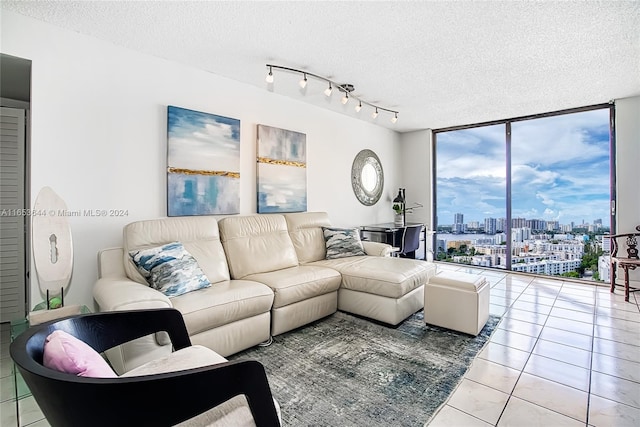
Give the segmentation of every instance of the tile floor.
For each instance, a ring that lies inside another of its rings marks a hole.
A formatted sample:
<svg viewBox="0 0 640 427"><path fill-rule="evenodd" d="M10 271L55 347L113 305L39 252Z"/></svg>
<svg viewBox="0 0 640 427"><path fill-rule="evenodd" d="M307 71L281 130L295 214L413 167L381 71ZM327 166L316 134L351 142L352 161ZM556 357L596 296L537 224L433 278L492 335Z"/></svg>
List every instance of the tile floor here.
<svg viewBox="0 0 640 427"><path fill-rule="evenodd" d="M16 401L16 392L13 372L14 366L9 355L10 333L10 327L9 323L1 323L0 329L0 427L15 427L19 426L42 427L49 426L34 398L30 396L20 399Z"/></svg>
<svg viewBox="0 0 640 427"><path fill-rule="evenodd" d="M480 353L457 388L429 423L429 427L452 426L543 426L547 427L564 426L640 426L640 294L631 293L630 303L624 302L621 290L612 295L607 287L597 287L589 284L470 268L438 263L438 270L456 269L485 275L491 283L491 313L504 316L491 338ZM2 323L1 332L0 427L26 426L41 427L49 425L32 397L20 399L16 403L11 362L8 351L10 326Z"/></svg>
<svg viewBox="0 0 640 427"><path fill-rule="evenodd" d="M458 387L429 423L429 427L454 426L543 426L547 427L564 426L640 426L640 294L631 293L630 302L625 302L622 289L611 295L608 287L577 282L475 269L438 263L438 270L451 269L483 274L491 283L490 311L503 317L490 340L475 360Z"/></svg>

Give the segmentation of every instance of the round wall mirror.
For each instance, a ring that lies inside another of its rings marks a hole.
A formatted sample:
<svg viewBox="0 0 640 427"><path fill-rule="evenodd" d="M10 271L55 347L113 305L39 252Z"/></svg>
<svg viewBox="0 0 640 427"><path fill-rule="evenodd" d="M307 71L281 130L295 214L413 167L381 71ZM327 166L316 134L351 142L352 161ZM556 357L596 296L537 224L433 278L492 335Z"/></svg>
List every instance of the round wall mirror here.
<svg viewBox="0 0 640 427"><path fill-rule="evenodd" d="M378 157L373 151L366 149L359 152L355 158L352 167L352 184L353 190L358 200L363 204L368 206L373 205L379 200L382 194L384 183L384 176L382 166Z"/></svg>

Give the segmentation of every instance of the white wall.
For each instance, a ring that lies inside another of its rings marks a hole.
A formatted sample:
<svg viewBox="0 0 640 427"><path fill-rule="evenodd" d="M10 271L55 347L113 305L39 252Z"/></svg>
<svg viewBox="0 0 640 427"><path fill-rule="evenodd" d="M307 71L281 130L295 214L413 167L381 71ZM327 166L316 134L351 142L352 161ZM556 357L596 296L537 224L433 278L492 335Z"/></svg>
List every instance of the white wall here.
<svg viewBox="0 0 640 427"><path fill-rule="evenodd" d="M307 171L308 211L328 211L335 225L344 226L367 224L392 220L390 202L400 182L395 177L399 162L399 134L381 127L211 74L161 59L145 55L3 10L1 18L1 52L32 60L31 186L32 204L41 187L50 186L65 200L70 210L122 209L129 211L127 217L75 217L70 219L74 239L75 263L72 281L66 302L93 305L92 288L97 276L96 256L99 249L121 245L122 227L132 221L166 216L166 106L171 105L241 119L241 214L256 213L256 167L255 154L256 124L263 124L298 131L307 134ZM385 174L385 194L379 203L372 207L363 206L356 199L351 188L350 173L353 157L364 148L374 150L381 160ZM32 268L31 307L43 300ZM255 65L262 68L264 60Z"/></svg>
<svg viewBox="0 0 640 427"><path fill-rule="evenodd" d="M407 222L420 222L425 224L432 230L431 218L432 200L431 182L432 176L432 167L431 145L432 131L428 129L401 134L401 144L402 150L401 159L400 186L406 188L407 207L411 207L416 203L422 204L424 207L414 209L412 213L407 214Z"/></svg>
<svg viewBox="0 0 640 427"><path fill-rule="evenodd" d="M640 96L629 98L615 100L616 160L616 170L617 180L616 184L617 200L617 233L626 233L632 231L634 227L640 224L640 188L638 184L638 168L640 168Z"/></svg>
<svg viewBox="0 0 640 427"><path fill-rule="evenodd" d="M640 96L615 100L616 161L617 222L616 233L629 233L635 231L635 227L640 224L640 188L638 182L640 163ZM640 287L640 270L630 271L630 282L632 287ZM618 271L618 283L622 282L623 272Z"/></svg>

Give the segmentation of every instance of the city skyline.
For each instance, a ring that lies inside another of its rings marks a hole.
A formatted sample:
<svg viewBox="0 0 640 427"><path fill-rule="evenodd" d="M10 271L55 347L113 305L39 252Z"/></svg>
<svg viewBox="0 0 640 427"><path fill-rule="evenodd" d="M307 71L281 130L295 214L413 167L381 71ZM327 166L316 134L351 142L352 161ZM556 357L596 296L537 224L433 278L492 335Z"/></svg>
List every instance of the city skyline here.
<svg viewBox="0 0 640 427"><path fill-rule="evenodd" d="M502 220L500 219L506 220L506 217L487 217L480 220L467 220L464 212L457 212L453 214L454 218L452 222L439 221L438 224L440 226L451 226L456 223L455 221L459 215L462 215L462 224L469 225L472 223L477 222L479 225L479 227L483 227L486 220L489 219L493 219L497 221ZM586 219L578 222L568 223L558 222L559 226L568 225L572 225L576 226L585 225L595 225L598 220L605 227L605 221L600 218L595 218L590 220ZM540 220L548 223L552 222L556 222L556 220L545 220L540 218L512 217L512 221L517 220L536 221Z"/></svg>
<svg viewBox="0 0 640 427"><path fill-rule="evenodd" d="M512 218L540 219L547 221L557 221L561 224L583 224L601 218L603 226L609 227L610 172L609 109L605 108L511 123ZM505 124L438 133L436 148L437 210L438 224L452 224L455 213L465 213L465 223L473 221L483 223L485 218L506 218L506 161Z"/></svg>

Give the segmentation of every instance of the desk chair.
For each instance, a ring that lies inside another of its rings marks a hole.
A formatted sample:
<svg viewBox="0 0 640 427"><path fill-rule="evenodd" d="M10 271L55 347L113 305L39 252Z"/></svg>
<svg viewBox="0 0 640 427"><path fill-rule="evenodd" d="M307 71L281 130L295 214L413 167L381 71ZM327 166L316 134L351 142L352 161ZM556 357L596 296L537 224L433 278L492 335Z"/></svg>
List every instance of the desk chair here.
<svg viewBox="0 0 640 427"><path fill-rule="evenodd" d="M415 251L419 248L420 240L420 233L422 232L423 224L405 227L403 232L402 237L400 249L393 254L394 256L403 257L409 257L409 254L413 253L415 258Z"/></svg>

